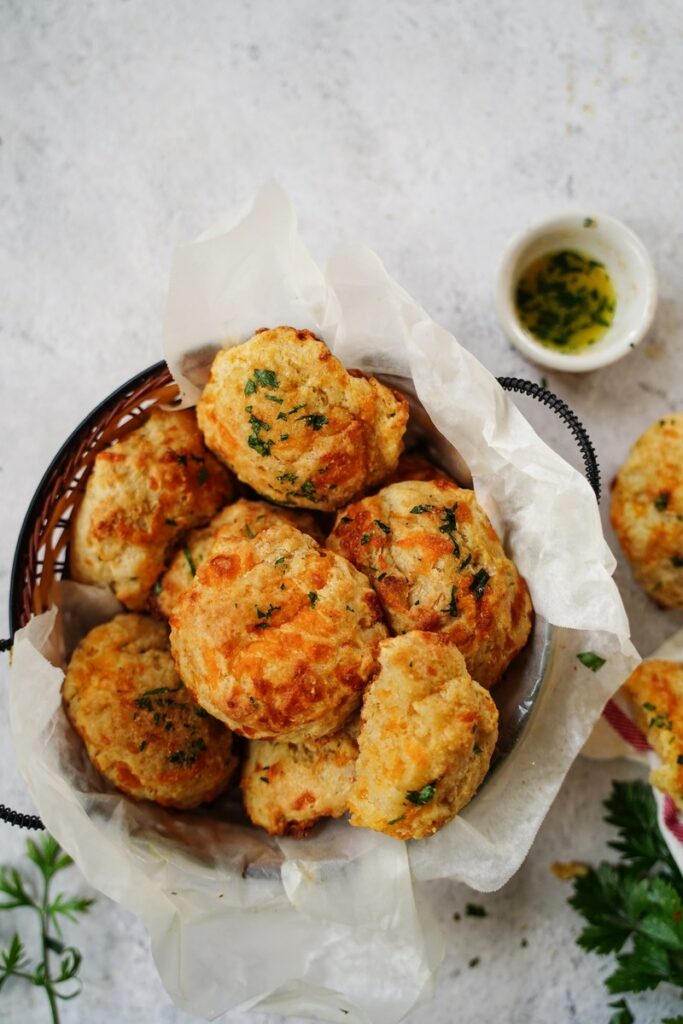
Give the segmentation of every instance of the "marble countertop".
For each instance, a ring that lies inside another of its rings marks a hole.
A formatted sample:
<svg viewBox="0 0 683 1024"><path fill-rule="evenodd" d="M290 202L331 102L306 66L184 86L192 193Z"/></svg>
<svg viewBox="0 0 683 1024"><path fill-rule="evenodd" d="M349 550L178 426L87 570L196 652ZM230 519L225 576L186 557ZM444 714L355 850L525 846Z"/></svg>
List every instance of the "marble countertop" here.
<svg viewBox="0 0 683 1024"><path fill-rule="evenodd" d="M93 405L129 376L161 357L161 329L171 253L272 174L288 189L299 212L302 233L318 260L343 243L365 241L382 256L391 274L494 372L547 380L587 424L608 484L634 438L654 419L683 405L683 180L679 171L683 146L683 20L675 4L587 0L570 8L560 0L498 0L478 5L434 0L342 4L149 0L145 5L108 0L7 3L0 4L0 277L4 289L0 321L0 621L6 621L9 572L17 533L36 483L61 442ZM602 983L609 965L580 951L574 942L580 923L566 904L568 889L548 872L552 860L607 857L600 805L612 778L638 774L631 765L579 762L574 766L523 868L501 892L483 898L488 918L453 920L469 897L464 887L442 882L430 887L447 935L447 952L432 1000L411 1014L411 1024L515 1022L521 1024L598 1024L610 1016ZM576 207L611 213L634 227L652 253L660 283L659 309L651 337L619 364L585 376L542 371L527 363L506 341L496 321L491 295L502 247L513 232L549 212ZM82 996L62 1009L63 1022L181 1023L192 1019L171 1005L155 974L144 930L132 917L101 896L77 935L85 956ZM639 649L646 655L683 623L681 614L657 611L640 592L620 557L617 575ZM29 810L30 803L14 766L3 685L0 691L0 801ZM0 1018L31 1023L47 1020L42 993L15 984L0 994ZM565 429L542 409L523 407L547 441L578 465ZM634 998L641 1024L681 1010L671 991ZM0 829L0 863L18 863L24 838L7 827ZM0 919L0 942L8 937L9 923ZM603 502L606 534L614 545Z"/></svg>

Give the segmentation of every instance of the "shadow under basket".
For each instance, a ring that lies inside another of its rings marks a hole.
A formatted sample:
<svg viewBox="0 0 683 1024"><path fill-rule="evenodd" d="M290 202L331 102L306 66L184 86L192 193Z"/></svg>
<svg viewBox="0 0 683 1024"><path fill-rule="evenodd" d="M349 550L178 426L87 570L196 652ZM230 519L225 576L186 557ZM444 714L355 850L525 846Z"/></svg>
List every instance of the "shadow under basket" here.
<svg viewBox="0 0 683 1024"><path fill-rule="evenodd" d="M81 500L97 454L139 427L156 406L168 407L179 401L179 390L163 360L141 372L117 389L91 412L66 440L50 464L37 489L26 513L16 546L11 576L9 617L10 640L0 640L0 650L11 650L13 635L32 618L50 609L53 583L67 575L70 526ZM528 649L494 692L502 714L512 715L510 736L518 736L532 707L539 689L550 640L548 624L537 624ZM531 396L546 405L564 421L576 440L583 457L586 475L598 499L600 495L600 473L594 449L587 432L570 408L553 393L533 382L502 376L498 381L505 390ZM44 828L39 816L15 811L0 803L0 820L29 829ZM519 678L530 671L533 677L520 700L517 688ZM510 751L509 741L498 751L502 757ZM518 698L510 704L510 696L514 690Z"/></svg>

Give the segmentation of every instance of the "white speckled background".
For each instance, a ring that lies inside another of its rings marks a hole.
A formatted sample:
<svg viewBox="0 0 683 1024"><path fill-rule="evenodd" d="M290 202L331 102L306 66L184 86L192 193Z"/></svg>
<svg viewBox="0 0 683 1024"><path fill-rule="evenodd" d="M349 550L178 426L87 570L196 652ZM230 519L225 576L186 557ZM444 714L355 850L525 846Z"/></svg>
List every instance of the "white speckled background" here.
<svg viewBox="0 0 683 1024"><path fill-rule="evenodd" d="M676 3L539 0L347 2L221 0L118 0L0 0L0 621L6 621L9 568L22 516L40 476L62 440L99 399L161 354L161 324L172 247L192 237L268 176L278 176L298 207L303 235L320 261L339 244L363 240L378 251L395 277L494 372L547 380L589 426L608 483L636 435L663 412L683 408L683 117L683 13ZM598 859L608 854L599 806L613 776L634 775L636 768L580 762L571 773L525 866L503 892L484 898L488 918L451 920L469 898L464 888L439 882L430 888L447 931L447 954L432 1001L411 1015L411 1024L598 1024L610 1017L601 981L609 966L574 946L580 923L565 903L568 889L547 871L553 859ZM546 373L527 364L506 342L496 322L490 295L505 240L528 221L569 206L603 210L627 221L650 248L660 277L661 300L652 338L622 362L586 377ZM145 935L135 920L101 897L86 923L73 933L84 952L84 994L61 1010L65 1024L188 1022L168 1001L154 973ZM621 561L618 574L637 644L645 655L683 623L682 615L657 611L639 591ZM29 810L29 802L14 768L3 687L0 711L0 801ZM48 1020L43 994L15 983L0 993L0 1019L30 1023ZM682 1009L674 991L662 991L630 1000L644 1024ZM550 415L532 407L528 415L552 444L573 459L571 443ZM24 837L0 827L0 863L18 863ZM13 922L0 915L0 941L8 939Z"/></svg>

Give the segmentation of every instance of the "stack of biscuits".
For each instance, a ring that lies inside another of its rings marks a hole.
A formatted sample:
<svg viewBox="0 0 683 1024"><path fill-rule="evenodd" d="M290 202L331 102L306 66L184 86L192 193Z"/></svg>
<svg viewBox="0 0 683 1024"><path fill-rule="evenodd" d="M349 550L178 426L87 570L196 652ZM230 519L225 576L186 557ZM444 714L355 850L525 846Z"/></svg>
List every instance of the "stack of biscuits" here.
<svg viewBox="0 0 683 1024"><path fill-rule="evenodd" d="M263 330L241 345L218 352L196 411L153 411L144 425L97 456L71 536L70 563L73 579L110 587L128 611L91 631L73 652L62 692L67 713L95 766L118 790L182 810L214 799L231 785L239 762L244 809L253 823L274 835L305 836L319 819L349 815L349 822L403 839L428 837L447 823L470 801L489 769L498 734L498 712L489 692L528 640L533 616L528 590L471 490L460 488L437 467L414 454L402 456L409 407L403 396L371 377L346 369L310 331L281 327Z"/></svg>

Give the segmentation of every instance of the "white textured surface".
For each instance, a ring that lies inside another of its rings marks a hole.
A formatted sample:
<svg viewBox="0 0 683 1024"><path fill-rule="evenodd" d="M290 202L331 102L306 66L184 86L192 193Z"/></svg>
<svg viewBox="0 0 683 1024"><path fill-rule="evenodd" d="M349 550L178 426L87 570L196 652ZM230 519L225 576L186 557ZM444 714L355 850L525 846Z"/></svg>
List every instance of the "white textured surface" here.
<svg viewBox="0 0 683 1024"><path fill-rule="evenodd" d="M40 3L0 1L0 279L2 286L0 392L0 596L5 620L9 565L21 519L42 472L59 444L93 404L134 372L160 357L161 324L171 251L273 173L285 184L298 208L304 237L319 260L343 242L367 241L384 259L390 272L492 370L538 380L541 375L508 345L496 323L491 297L498 259L507 237L529 220L573 204L613 213L634 227L651 250L660 278L660 308L652 338L621 363L586 377L544 374L590 428L608 482L635 436L662 412L683 407L682 361L683 187L679 173L683 144L683 18L675 4L587 2L570 8L559 0L498 0L485 4L261 2ZM501 893L485 898L488 919L450 921L468 898L464 890L441 882L431 889L447 928L448 952L432 1002L411 1016L414 1022L599 1024L610 1016L600 981L607 967L573 945L579 922L565 904L567 889L548 874L550 860L606 856L599 804L614 776L634 769L581 763L572 772L524 868ZM171 1008L154 975L144 934L130 917L101 898L77 939L86 953L83 996L62 1008L63 1021L180 1022L190 1019ZM645 654L681 625L680 614L658 612L638 590L621 562L618 573L637 643ZM3 990L0 1017L32 1023L47 1019L41 995L17 985ZM9 746L3 689L0 734L1 800L27 806ZM670 992L633 1001L648 1023L681 1007ZM573 458L564 429L535 407L528 415L552 444ZM0 830L0 862L17 862L23 839L7 829ZM11 926L1 915L0 940Z"/></svg>

